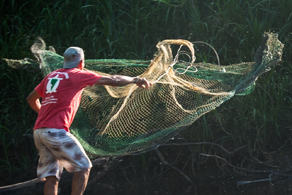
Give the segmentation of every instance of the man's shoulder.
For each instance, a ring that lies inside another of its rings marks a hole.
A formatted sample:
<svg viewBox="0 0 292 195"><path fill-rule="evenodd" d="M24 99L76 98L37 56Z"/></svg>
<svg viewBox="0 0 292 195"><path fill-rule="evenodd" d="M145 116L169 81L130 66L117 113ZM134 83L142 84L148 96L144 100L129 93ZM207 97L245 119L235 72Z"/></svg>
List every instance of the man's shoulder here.
<svg viewBox="0 0 292 195"><path fill-rule="evenodd" d="M71 77L71 76L74 77L78 76L78 75L82 77L82 78L91 77L91 78L94 77L100 77L102 76L98 74L93 71L89 70L81 70L77 68L73 68L67 69L61 68L63 69L59 69L52 72L47 76L50 77L57 75L57 74L62 75L67 75Z"/></svg>
<svg viewBox="0 0 292 195"><path fill-rule="evenodd" d="M82 71L83 74L95 75L96 76L102 76L97 73L93 71L89 70L79 70Z"/></svg>

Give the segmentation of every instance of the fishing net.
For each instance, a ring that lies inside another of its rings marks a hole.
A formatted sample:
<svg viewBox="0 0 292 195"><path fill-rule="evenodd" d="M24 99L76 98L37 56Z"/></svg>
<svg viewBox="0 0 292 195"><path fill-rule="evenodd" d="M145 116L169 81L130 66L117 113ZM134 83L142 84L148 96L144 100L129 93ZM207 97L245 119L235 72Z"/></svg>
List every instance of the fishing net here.
<svg viewBox="0 0 292 195"><path fill-rule="evenodd" d="M214 109L235 95L247 95L254 89L256 80L260 75L269 70L271 66L281 61L283 45L278 39L276 33L264 33L262 43L255 56L255 62L245 62L238 64L223 66L207 63L195 63L195 51L192 43L185 40L165 40L157 44L158 50L152 61L115 59L85 60L86 68L102 75L111 75L115 74L144 77L155 84L148 90L142 89L133 84L121 87L101 86L94 86L85 88L80 106L70 130L79 140L90 156L112 155L124 155L137 153L154 148L181 130L195 122L198 118ZM52 71L63 67L63 57L55 53L53 48L46 50L44 40L40 39L30 48L38 60L43 75L46 75ZM12 66L31 64L27 59L21 61L5 60ZM173 57L173 48L176 44L178 48ZM190 59L182 62L186 57Z"/></svg>

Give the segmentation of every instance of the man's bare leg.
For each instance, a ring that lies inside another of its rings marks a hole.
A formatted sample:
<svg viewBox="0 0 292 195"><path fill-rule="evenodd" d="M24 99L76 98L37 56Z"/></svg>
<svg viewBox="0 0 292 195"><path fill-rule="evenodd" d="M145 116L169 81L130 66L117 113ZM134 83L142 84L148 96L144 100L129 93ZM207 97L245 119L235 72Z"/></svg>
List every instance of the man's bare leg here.
<svg viewBox="0 0 292 195"><path fill-rule="evenodd" d="M58 193L58 181L56 177L54 176L50 176L46 177L46 179L44 187L44 195L57 195Z"/></svg>
<svg viewBox="0 0 292 195"><path fill-rule="evenodd" d="M82 195L84 192L87 185L88 179L89 177L90 169L86 170L88 171L83 171L75 172L73 176L72 185L72 190L71 195Z"/></svg>

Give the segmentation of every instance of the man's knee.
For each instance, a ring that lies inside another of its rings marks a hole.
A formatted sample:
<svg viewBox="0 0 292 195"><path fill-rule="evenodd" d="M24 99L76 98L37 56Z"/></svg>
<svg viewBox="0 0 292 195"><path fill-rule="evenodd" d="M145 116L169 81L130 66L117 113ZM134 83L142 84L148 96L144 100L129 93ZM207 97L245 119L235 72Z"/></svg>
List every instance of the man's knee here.
<svg viewBox="0 0 292 195"><path fill-rule="evenodd" d="M89 176L91 169L91 168L90 168L86 170L86 172Z"/></svg>
<svg viewBox="0 0 292 195"><path fill-rule="evenodd" d="M81 171L75 173L79 174L84 174L85 176L89 176L91 168L88 168L88 169Z"/></svg>
<svg viewBox="0 0 292 195"><path fill-rule="evenodd" d="M46 178L46 182L50 183L51 184L57 185L58 183L58 179L54 176L49 176L47 177Z"/></svg>
<svg viewBox="0 0 292 195"><path fill-rule="evenodd" d="M88 170L79 171L74 173L73 180L73 182L79 180L81 183L81 181L83 182L87 182L88 179L90 174L90 169L86 169Z"/></svg>
<svg viewBox="0 0 292 195"><path fill-rule="evenodd" d="M84 172L90 173L91 168L89 168Z"/></svg>

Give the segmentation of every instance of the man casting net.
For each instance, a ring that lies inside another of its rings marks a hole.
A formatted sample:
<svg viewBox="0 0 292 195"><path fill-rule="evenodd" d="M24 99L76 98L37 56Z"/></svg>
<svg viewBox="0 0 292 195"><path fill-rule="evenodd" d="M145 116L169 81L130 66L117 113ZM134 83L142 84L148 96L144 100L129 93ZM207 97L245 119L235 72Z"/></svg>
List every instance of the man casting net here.
<svg viewBox="0 0 292 195"><path fill-rule="evenodd" d="M123 155L136 153L154 148L167 139L193 123L200 117L214 109L235 95L247 95L254 89L256 80L260 75L269 70L271 66L281 61L283 45L274 33L265 33L261 44L255 56L255 62L246 62L225 66L220 66L208 63L195 63L195 51L192 43L185 40L165 40L157 44L158 50L152 61L127 60L117 59L85 60L86 68L101 75L112 75L117 74L145 78L155 84L148 90L144 90L133 84L120 87L102 86L94 86L85 88L79 109L70 130L72 134L76 136L90 156L113 155ZM46 48L45 42L40 39L30 48L37 58L41 69L44 76L53 71L62 67L63 57ZM179 61L180 56L187 56L191 59L187 62ZM174 57L172 48L175 44L180 47ZM13 60L7 60L8 64L13 65ZM182 51L183 48L187 48L189 52Z"/></svg>

